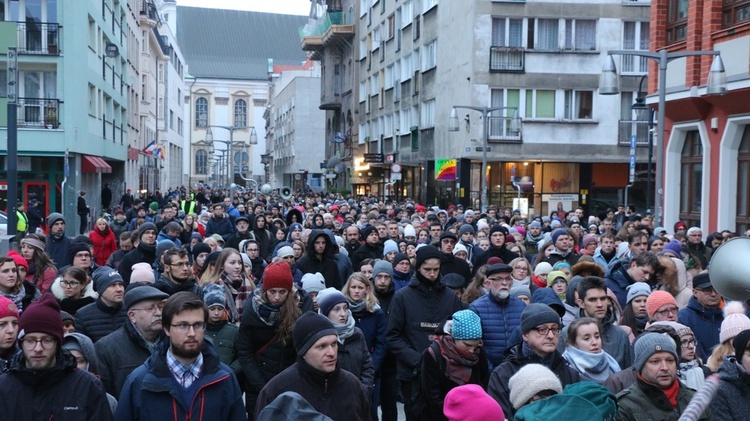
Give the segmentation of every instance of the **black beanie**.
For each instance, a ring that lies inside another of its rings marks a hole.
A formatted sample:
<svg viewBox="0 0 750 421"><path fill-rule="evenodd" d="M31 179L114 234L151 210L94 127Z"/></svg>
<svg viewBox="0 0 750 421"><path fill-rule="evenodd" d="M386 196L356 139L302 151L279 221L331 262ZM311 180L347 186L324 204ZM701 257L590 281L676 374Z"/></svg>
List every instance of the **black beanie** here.
<svg viewBox="0 0 750 421"><path fill-rule="evenodd" d="M193 245L192 255L194 260L202 253L211 253L211 249L209 245L201 242L202 243L197 243L194 247Z"/></svg>
<svg viewBox="0 0 750 421"><path fill-rule="evenodd" d="M506 235L509 233L507 229L501 225L494 225L490 228L489 235L490 236L492 236L492 234L499 231Z"/></svg>
<svg viewBox="0 0 750 421"><path fill-rule="evenodd" d="M434 258L442 261L443 254L437 248L433 246L428 245L419 248L416 252L416 268L421 267L425 260Z"/></svg>
<svg viewBox="0 0 750 421"><path fill-rule="evenodd" d="M295 323L292 333L293 341L297 355L300 357L304 356L309 349L322 337L330 335L338 335L332 321L326 317L311 311L309 311L302 314Z"/></svg>
<svg viewBox="0 0 750 421"><path fill-rule="evenodd" d="M750 328L742 331L734 338L733 343L733 347L735 351L735 355L739 361L744 354L747 347L748 342L750 342Z"/></svg>
<svg viewBox="0 0 750 421"><path fill-rule="evenodd" d="M376 227L375 227L372 225L368 225L361 230L361 233L362 239L366 241L367 238L373 231L377 231Z"/></svg>
<svg viewBox="0 0 750 421"><path fill-rule="evenodd" d="M75 255L79 252L86 251L90 253L91 251L87 244L80 242L75 243L71 243L68 247L66 258L66 265L72 265Z"/></svg>
<svg viewBox="0 0 750 421"><path fill-rule="evenodd" d="M394 258L392 264L392 265L395 269L395 266L399 263L404 260L409 260L409 258L407 254L403 253L397 253Z"/></svg>

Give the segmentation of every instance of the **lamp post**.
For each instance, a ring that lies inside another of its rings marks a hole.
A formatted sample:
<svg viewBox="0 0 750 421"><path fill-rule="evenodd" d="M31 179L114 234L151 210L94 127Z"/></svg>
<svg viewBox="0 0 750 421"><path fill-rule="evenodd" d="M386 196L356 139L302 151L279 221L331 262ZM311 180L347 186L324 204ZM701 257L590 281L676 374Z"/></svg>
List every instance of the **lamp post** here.
<svg viewBox="0 0 750 421"><path fill-rule="evenodd" d="M483 120L483 130L482 143L483 141L482 154L481 183L481 211L486 213L487 203L487 154L489 134L489 121L488 117L490 113L503 110L510 109L514 110L513 116L511 120L511 131L513 131L518 119L517 114L517 108L513 107L490 107L468 106L460 105L462 106L453 106L450 117L448 130L454 132L459 131L459 123L456 109L466 109L481 112Z"/></svg>
<svg viewBox="0 0 750 421"><path fill-rule="evenodd" d="M227 187L229 187L233 181L233 174L231 162L231 147L235 142L233 138L235 130L251 129L250 138L248 143L251 145L257 145L258 141L257 134L254 126L235 126L213 125L207 125L206 138L205 140L210 143L217 142L223 143L226 145L227 155ZM228 141L216 140L213 138L213 134L210 128L221 128L229 131L230 137ZM243 141L236 142L244 145Z"/></svg>
<svg viewBox="0 0 750 421"><path fill-rule="evenodd" d="M653 152L653 130L654 122L653 118L654 110L646 105L645 100L645 96L640 96L642 89L642 85L648 75L644 75L639 82L638 97L635 98L635 102L630 109L636 113L636 124L643 122L648 122L647 130L648 152L647 175L646 204L647 213L650 209L651 197L652 168Z"/></svg>
<svg viewBox="0 0 750 421"><path fill-rule="evenodd" d="M647 58L656 61L659 67L658 86L658 111L657 118L659 135L656 142L656 161L654 226L662 226L663 175L664 135L666 96L666 84L667 68L670 61L691 56L715 56L709 71L706 93L710 95L720 95L726 93L726 75L719 51L690 51L668 52L663 49L658 52L635 50L610 50L602 70L599 87L599 93L603 95L614 95L619 94L619 77L612 55L638 56Z"/></svg>

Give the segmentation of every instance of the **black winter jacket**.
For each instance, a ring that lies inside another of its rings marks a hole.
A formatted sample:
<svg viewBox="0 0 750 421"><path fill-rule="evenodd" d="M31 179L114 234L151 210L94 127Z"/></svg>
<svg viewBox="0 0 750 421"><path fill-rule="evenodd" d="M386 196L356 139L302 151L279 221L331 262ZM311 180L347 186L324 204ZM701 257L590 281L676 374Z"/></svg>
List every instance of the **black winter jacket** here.
<svg viewBox="0 0 750 421"><path fill-rule="evenodd" d="M127 321L127 315L123 305L120 304L114 307L109 307L99 298L96 302L86 305L75 313L75 320L76 332L82 333L90 338L94 343L118 329L122 327Z"/></svg>
<svg viewBox="0 0 750 421"><path fill-rule="evenodd" d="M149 357L151 353L131 322L127 321L122 327L95 343L95 348L101 364L100 371L101 378L108 392L118 399L125 381L129 375ZM162 332L157 340L159 341L165 337Z"/></svg>
<svg viewBox="0 0 750 421"><path fill-rule="evenodd" d="M126 254L121 262L118 270L122 277L124 286L128 286L130 282L130 278L132 273L132 266L138 263L145 262L152 266L156 258L155 249L155 245L150 246L143 243L139 243L138 247L132 250Z"/></svg>
<svg viewBox="0 0 750 421"><path fill-rule="evenodd" d="M374 370L370 353L365 340L364 335L360 329L355 327L354 332L350 337L345 339L343 344L339 341L338 348L338 363L339 367L355 375L361 382L366 391L367 396L370 396L374 388Z"/></svg>
<svg viewBox="0 0 750 421"><path fill-rule="evenodd" d="M256 418L261 410L281 394L289 391L298 393L318 411L334 420L343 420L362 421L369 420L369 398L357 377L350 373L337 367L334 372L327 374L317 371L307 364L303 358L297 358L297 362L273 378L261 391L257 401Z"/></svg>
<svg viewBox="0 0 750 421"><path fill-rule="evenodd" d="M76 368L76 360L66 349L57 352L57 358L55 366L47 370L32 370L26 367L23 353L19 352L10 361L9 372L0 376L0 413L4 420L22 421L53 420L112 420L112 412L102 382L90 373Z"/></svg>
<svg viewBox="0 0 750 421"><path fill-rule="evenodd" d="M313 230L309 237L306 252L296 263L294 267L298 269L304 274L319 272L324 276L326 287L332 287L340 290L344 283L340 277L340 273L334 256L338 253L338 246L334 244L329 235L324 230ZM323 256L320 258L316 255L314 246L315 240L320 237L325 238L327 243Z"/></svg>
<svg viewBox="0 0 750 421"><path fill-rule="evenodd" d="M168 279L162 274L153 286L163 292L171 296L178 292L183 292L185 291L193 293L199 297L203 298L203 288L197 284L194 278L182 284L176 284Z"/></svg>
<svg viewBox="0 0 750 421"><path fill-rule="evenodd" d="M492 257L497 257L501 259L505 264L510 264L511 261L519 256L518 254L510 251L503 246L499 247L492 246L487 250L480 254L476 255L474 263L474 274L476 274L477 270L482 266L487 264L488 260ZM480 249L476 251L480 251Z"/></svg>
<svg viewBox="0 0 750 421"><path fill-rule="evenodd" d="M459 275L463 277L467 285L471 280L471 275L472 271L470 265L465 261L461 259L457 258L453 254L443 255L440 271L442 276L453 273Z"/></svg>
<svg viewBox="0 0 750 421"><path fill-rule="evenodd" d="M349 256L352 263L353 270L359 271L361 266L362 262L367 259L383 259L383 246L378 244L379 245L374 246L367 243L363 243L353 254Z"/></svg>
<svg viewBox="0 0 750 421"><path fill-rule="evenodd" d="M412 381L414 377L414 370L418 365L423 351L430 345L433 333L440 323L457 311L466 308L452 290L446 288L440 279L432 283L426 280L417 271L407 287L400 289L395 295L390 307L390 313L386 337L389 348L398 360L397 378L401 381Z"/></svg>

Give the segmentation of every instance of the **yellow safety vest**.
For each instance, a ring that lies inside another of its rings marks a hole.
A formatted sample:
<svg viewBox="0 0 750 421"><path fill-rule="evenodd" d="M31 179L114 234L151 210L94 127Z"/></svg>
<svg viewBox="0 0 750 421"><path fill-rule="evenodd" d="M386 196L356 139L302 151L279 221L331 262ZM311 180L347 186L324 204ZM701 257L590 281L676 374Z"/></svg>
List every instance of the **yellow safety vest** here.
<svg viewBox="0 0 750 421"><path fill-rule="evenodd" d="M27 231L28 227L28 219L25 213L17 210L16 212L17 218L17 232L21 233L25 233Z"/></svg>

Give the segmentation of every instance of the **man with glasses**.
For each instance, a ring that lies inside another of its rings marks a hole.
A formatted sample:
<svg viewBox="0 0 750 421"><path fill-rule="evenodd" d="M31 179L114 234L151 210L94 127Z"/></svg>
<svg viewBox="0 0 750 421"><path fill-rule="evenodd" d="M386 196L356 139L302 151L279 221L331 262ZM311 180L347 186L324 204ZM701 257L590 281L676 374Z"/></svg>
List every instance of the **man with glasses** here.
<svg viewBox="0 0 750 421"><path fill-rule="evenodd" d="M149 285L139 285L131 288L124 296L124 303L127 310L128 322L123 326L95 343L95 348L101 363L100 374L107 391L119 400L120 393L127 377L150 356L164 337L164 332L162 328L162 314L163 300L170 297L165 293Z"/></svg>
<svg viewBox="0 0 750 421"><path fill-rule="evenodd" d="M527 364L540 364L550 369L559 379L562 387L579 381L579 373L568 364L557 349L562 327L559 314L547 305L539 303L533 303L526 306L521 315L520 324L523 342L512 347L506 352L507 356L506 360L493 371L490 377L488 388L488 394L494 398L500 405L505 415L510 419L514 414L514 409L510 399L509 379Z"/></svg>
<svg viewBox="0 0 750 421"><path fill-rule="evenodd" d="M203 290L201 286L197 285L191 263L189 261L188 252L184 249L172 248L165 251L162 256L164 272L160 275L159 279L155 282L154 287L171 296L178 292L185 291L191 292L199 296L203 296Z"/></svg>
<svg viewBox="0 0 750 421"><path fill-rule="evenodd" d="M68 350L62 349L63 327L59 305L52 294L44 294L39 300L25 308L18 322L22 336L18 339L22 350L9 359L8 372L0 376L0 413L3 419L12 420L64 419L89 420L112 420L112 414L102 382L97 378L82 370L77 369L76 360Z"/></svg>
<svg viewBox="0 0 750 421"><path fill-rule="evenodd" d="M607 287L614 293L623 309L627 304L627 287L636 282L647 282L652 288L656 281L655 277L655 273L661 269L657 256L651 252L645 252L633 257L631 261L623 260L613 262L606 274L605 278Z"/></svg>
<svg viewBox="0 0 750 421"><path fill-rule="evenodd" d="M252 268L251 270L253 275L256 279L257 282L262 279L267 263L260 255L260 246L258 242L254 239L250 239L245 242L244 245L246 255L248 256L251 262Z"/></svg>
<svg viewBox="0 0 750 421"><path fill-rule="evenodd" d="M510 343L513 330L520 326L521 314L526 306L519 298L510 295L510 290L513 285L512 267L505 264L499 263L491 266L487 269L484 287L489 293L471 303L469 309L478 314L481 320L484 344L490 364L490 369L497 367L503 362L503 352L510 346L514 344Z"/></svg>
<svg viewBox="0 0 750 421"><path fill-rule="evenodd" d="M614 313L611 309L611 303L607 293L607 285L603 279L595 276L589 276L582 279L578 284L576 291L578 296L576 303L580 309L577 318L586 317L596 320L600 327L602 342L602 349L615 359L623 370L633 363L632 353L629 336L622 328L617 325ZM562 352L566 347L562 341L558 346L558 350ZM563 337L567 337L567 326L562 333Z"/></svg>
<svg viewBox="0 0 750 421"><path fill-rule="evenodd" d="M213 345L204 339L208 316L208 309L203 301L193 293L183 291L175 294L166 301L163 310L163 328L168 340L162 342L150 358L129 376L122 390L114 419L126 421L141 419L189 419L192 414L207 416L216 420L246 420L246 413L238 381L230 368L221 362Z"/></svg>
<svg viewBox="0 0 750 421"><path fill-rule="evenodd" d="M677 322L679 308L673 296L669 292L658 290L652 292L648 297L646 303L648 318L653 322L659 322L664 321Z"/></svg>
<svg viewBox="0 0 750 421"><path fill-rule="evenodd" d="M705 358L709 356L713 347L720 343L720 331L724 316L722 311L723 305L723 298L713 287L708 272L697 274L693 279L693 294L686 307L679 311L677 316L679 322L691 328L698 343L696 351L701 358Z"/></svg>

